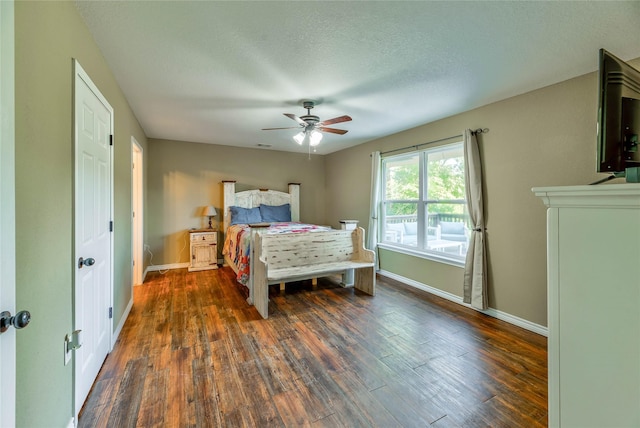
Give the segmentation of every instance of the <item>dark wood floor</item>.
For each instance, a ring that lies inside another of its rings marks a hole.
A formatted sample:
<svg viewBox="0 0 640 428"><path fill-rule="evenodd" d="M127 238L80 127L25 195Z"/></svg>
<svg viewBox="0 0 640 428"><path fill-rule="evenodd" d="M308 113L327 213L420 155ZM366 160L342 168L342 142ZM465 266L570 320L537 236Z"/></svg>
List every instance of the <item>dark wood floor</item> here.
<svg viewBox="0 0 640 428"><path fill-rule="evenodd" d="M380 277L375 298L338 286L330 280L322 280L314 291L309 282L288 284L285 294L272 287L268 320L262 320L253 307L248 306L235 287L232 270L225 268L189 274L186 269L151 275L143 285L134 288L134 307L86 402L79 419L79 427L209 427L313 426L318 427L538 427L547 425L547 393L546 338L431 295Z"/></svg>

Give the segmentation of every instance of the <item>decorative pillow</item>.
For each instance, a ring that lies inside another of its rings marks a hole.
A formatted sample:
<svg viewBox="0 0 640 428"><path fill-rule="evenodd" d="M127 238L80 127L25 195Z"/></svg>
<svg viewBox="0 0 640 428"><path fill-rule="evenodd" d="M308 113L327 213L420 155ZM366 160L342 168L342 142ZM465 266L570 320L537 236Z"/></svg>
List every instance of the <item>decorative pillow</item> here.
<svg viewBox="0 0 640 428"><path fill-rule="evenodd" d="M285 204L278 206L273 206L261 204L259 208L260 208L260 214L263 222L291 222L291 217L290 204Z"/></svg>
<svg viewBox="0 0 640 428"><path fill-rule="evenodd" d="M259 207L249 209L236 206L230 206L229 208L231 216L231 225L240 224L246 224L259 223L263 221L261 216Z"/></svg>
<svg viewBox="0 0 640 428"><path fill-rule="evenodd" d="M441 221L440 224L441 229L441 233L446 234L457 234L464 235L464 231L465 227L464 223L460 222L451 222Z"/></svg>
<svg viewBox="0 0 640 428"><path fill-rule="evenodd" d="M386 226L386 230L389 231L394 231L402 233L404 233L404 225L401 223L388 223Z"/></svg>
<svg viewBox="0 0 640 428"><path fill-rule="evenodd" d="M408 223L404 223L405 230L405 234L408 235L417 235L417 222L406 222Z"/></svg>

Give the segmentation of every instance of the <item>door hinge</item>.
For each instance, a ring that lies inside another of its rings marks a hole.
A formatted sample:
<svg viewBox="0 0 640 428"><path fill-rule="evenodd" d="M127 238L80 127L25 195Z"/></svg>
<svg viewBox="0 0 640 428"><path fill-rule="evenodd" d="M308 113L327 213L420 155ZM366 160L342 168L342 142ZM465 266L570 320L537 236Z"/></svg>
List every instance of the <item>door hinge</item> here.
<svg viewBox="0 0 640 428"><path fill-rule="evenodd" d="M111 133L110 138L110 146L113 146L113 136Z"/></svg>
<svg viewBox="0 0 640 428"><path fill-rule="evenodd" d="M111 306L109 309L109 319L112 319L113 317L113 309Z"/></svg>
<svg viewBox="0 0 640 428"><path fill-rule="evenodd" d="M113 232L113 221L110 221L109 224L109 231L112 232Z"/></svg>

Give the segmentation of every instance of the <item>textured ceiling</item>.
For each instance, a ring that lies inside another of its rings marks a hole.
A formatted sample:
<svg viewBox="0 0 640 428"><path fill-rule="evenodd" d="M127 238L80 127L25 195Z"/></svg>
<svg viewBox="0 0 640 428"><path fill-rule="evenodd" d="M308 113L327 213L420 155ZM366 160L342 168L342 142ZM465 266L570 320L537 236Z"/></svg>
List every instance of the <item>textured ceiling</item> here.
<svg viewBox="0 0 640 428"><path fill-rule="evenodd" d="M299 102L306 98L320 101L313 111L321 120L349 114L354 120L333 126L349 130L345 136L326 134L316 152L326 154L597 70L599 49L603 47L624 60L640 57L640 2L590 2L378 1L300 1L296 2L200 1L77 1L78 8L148 137L256 148L258 144L270 145L272 150L307 152L308 148L296 145L291 138L297 130L264 131L260 128L297 126L281 113L306 114Z"/></svg>

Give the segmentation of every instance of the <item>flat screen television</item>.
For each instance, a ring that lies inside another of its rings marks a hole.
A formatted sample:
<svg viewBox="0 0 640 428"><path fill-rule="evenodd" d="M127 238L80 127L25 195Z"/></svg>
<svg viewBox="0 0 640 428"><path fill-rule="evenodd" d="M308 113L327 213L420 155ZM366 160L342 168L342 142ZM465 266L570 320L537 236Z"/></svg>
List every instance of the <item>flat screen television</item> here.
<svg viewBox="0 0 640 428"><path fill-rule="evenodd" d="M598 119L597 156L597 172L613 174L609 178L624 177L630 182L640 182L640 152L638 142L638 136L640 132L640 71L602 48L599 53L599 96Z"/></svg>

